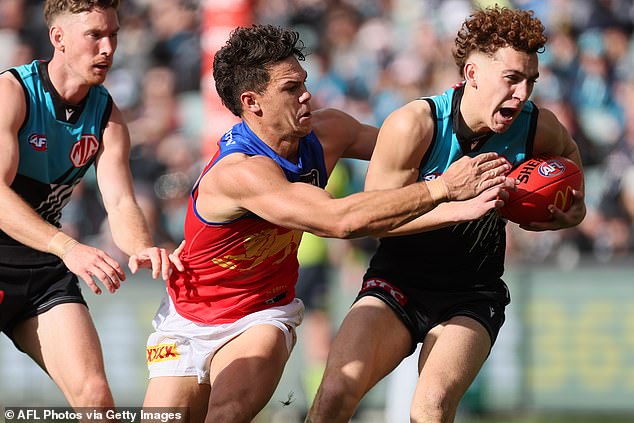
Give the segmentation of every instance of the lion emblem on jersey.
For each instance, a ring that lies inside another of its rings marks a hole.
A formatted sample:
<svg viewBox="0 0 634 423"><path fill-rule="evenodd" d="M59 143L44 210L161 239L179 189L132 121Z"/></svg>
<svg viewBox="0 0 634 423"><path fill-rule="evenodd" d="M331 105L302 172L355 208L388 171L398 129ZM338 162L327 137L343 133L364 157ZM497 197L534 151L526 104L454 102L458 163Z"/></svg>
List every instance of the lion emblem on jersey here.
<svg viewBox="0 0 634 423"><path fill-rule="evenodd" d="M243 239L244 253L237 255L228 255L218 258L212 259L213 263L224 268L239 270L250 270L261 264L269 259L274 259L271 264L278 264L284 261L288 255L296 251L301 240L302 232L293 230L287 231L283 229L276 228L274 229L267 229L248 236Z"/></svg>

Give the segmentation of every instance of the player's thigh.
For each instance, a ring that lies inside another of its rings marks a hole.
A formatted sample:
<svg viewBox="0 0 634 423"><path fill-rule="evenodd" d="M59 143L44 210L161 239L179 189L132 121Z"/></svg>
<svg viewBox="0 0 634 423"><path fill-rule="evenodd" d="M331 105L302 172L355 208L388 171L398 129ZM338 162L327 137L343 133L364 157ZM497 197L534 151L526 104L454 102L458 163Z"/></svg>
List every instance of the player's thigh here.
<svg viewBox="0 0 634 423"><path fill-rule="evenodd" d="M105 397L110 396L107 385L100 342L94 325L86 306L79 303L65 303L56 306L45 312L34 317L30 318L16 326L13 331L13 338L22 350L34 359L50 376L62 390L71 402L75 400L80 401L80 395L85 392L86 387L104 392Z"/></svg>
<svg viewBox="0 0 634 423"><path fill-rule="evenodd" d="M273 324L258 324L246 330L223 346L212 358L210 369L210 377L212 392L209 404L210 413L215 407L226 405L232 402L239 401L240 406L246 409L258 410L265 406L275 390L290 354L287 344L287 337L294 336L294 331L287 327L288 333Z"/></svg>
<svg viewBox="0 0 634 423"><path fill-rule="evenodd" d="M179 412L181 411L186 414L182 421L187 421L191 423L199 423L204 421L207 411L207 404L210 393L210 384L199 384L197 376L162 376L150 378L143 405L144 411L151 413L159 413L169 411Z"/></svg>
<svg viewBox="0 0 634 423"><path fill-rule="evenodd" d="M15 327L13 331L13 338L22 350L30 356L52 376L61 373L71 373L79 376L91 372L103 372L103 359L100 342L93 322L86 306L78 303L63 303L43 313L28 319ZM74 357L70 361L68 357Z"/></svg>
<svg viewBox="0 0 634 423"><path fill-rule="evenodd" d="M357 394L364 393L398 365L411 351L412 345L412 336L402 321L386 303L376 297L366 296L357 301L351 308L345 317L337 334L329 353L325 379L330 381L339 379L351 383L348 388L358 390Z"/></svg>
<svg viewBox="0 0 634 423"><path fill-rule="evenodd" d="M420 375L415 397L432 392L436 395L444 394L450 398L459 399L464 393L475 378L487 357L490 351L491 343L490 335L482 324L471 318L464 316L455 316L444 324L436 327L429 332L424 341L420 359Z"/></svg>

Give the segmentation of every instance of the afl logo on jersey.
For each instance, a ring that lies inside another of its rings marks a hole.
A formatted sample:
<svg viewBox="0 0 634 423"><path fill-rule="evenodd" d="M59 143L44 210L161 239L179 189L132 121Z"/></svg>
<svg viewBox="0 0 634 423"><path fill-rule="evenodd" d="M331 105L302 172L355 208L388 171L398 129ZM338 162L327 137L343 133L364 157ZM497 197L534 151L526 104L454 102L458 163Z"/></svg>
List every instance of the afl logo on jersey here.
<svg viewBox="0 0 634 423"><path fill-rule="evenodd" d="M96 137L92 134L84 134L72 147L70 153L70 159L74 166L77 168L84 166L96 153L99 147L99 143Z"/></svg>
<svg viewBox="0 0 634 423"><path fill-rule="evenodd" d="M565 172L566 168L565 163L555 159L551 159L553 160L548 160L540 164L538 168L538 172L545 177L554 177L559 175Z"/></svg>
<svg viewBox="0 0 634 423"><path fill-rule="evenodd" d="M40 134L34 133L34 134L29 135L28 142L34 150L39 151L46 151L47 149L47 140L45 135L44 134Z"/></svg>

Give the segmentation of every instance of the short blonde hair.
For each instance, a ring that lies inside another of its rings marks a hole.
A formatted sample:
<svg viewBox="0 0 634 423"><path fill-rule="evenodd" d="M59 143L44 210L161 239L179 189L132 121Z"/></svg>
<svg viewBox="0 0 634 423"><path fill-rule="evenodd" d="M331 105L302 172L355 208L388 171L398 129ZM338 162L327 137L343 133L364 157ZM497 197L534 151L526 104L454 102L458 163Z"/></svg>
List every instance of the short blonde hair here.
<svg viewBox="0 0 634 423"><path fill-rule="evenodd" d="M90 11L96 8L105 9L112 8L117 10L119 6L120 0L46 0L44 7L44 17L47 24L50 27L57 16L66 13L76 14L84 12Z"/></svg>

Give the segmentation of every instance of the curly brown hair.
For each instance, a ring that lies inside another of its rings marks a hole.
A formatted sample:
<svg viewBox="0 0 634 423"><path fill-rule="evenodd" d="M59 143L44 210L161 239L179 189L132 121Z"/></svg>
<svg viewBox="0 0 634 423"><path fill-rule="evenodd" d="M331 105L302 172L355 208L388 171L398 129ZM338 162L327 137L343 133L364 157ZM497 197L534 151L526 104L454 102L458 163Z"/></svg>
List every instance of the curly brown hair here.
<svg viewBox="0 0 634 423"><path fill-rule="evenodd" d="M533 10L519 10L496 6L475 11L465 20L457 34L453 51L454 60L462 76L466 60L473 51L478 51L491 56L499 49L505 47L511 47L516 50L527 53L539 53L543 51L547 38L544 32L545 28L539 19L535 18Z"/></svg>
<svg viewBox="0 0 634 423"><path fill-rule="evenodd" d="M46 0L44 7L44 15L46 23L50 27L57 16L64 13L68 13L75 14L90 11L96 8L104 9L113 8L117 10L119 6L120 0Z"/></svg>

